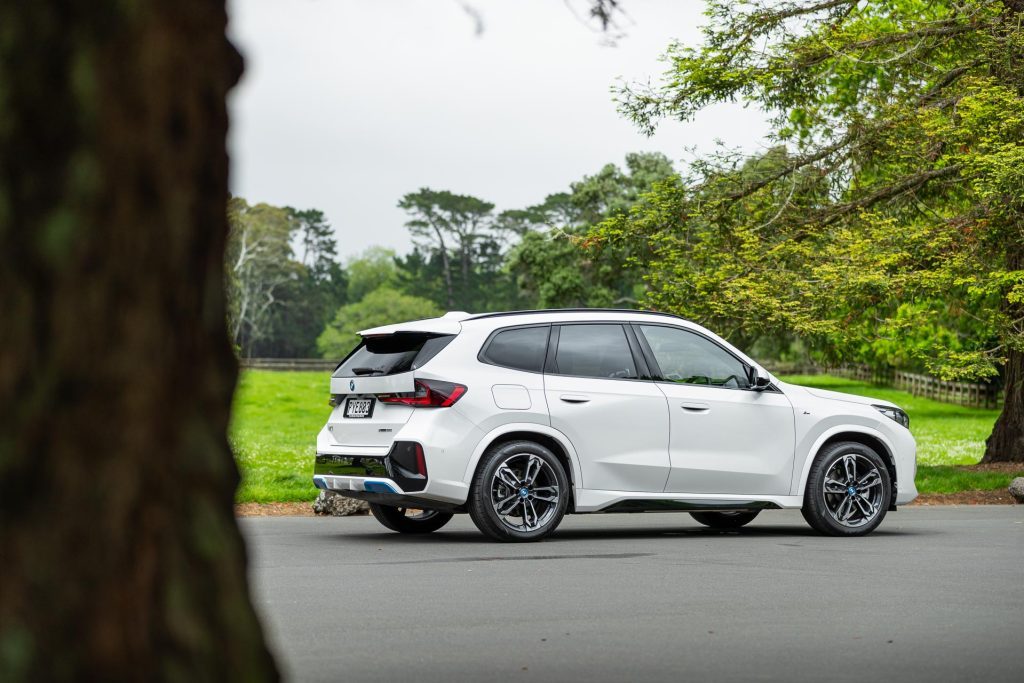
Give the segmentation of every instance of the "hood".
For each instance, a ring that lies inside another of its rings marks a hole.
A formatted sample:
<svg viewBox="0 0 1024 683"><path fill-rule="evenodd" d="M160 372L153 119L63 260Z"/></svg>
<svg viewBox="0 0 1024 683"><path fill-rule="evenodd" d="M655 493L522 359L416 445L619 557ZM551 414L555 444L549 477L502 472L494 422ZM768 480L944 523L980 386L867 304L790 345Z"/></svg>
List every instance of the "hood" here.
<svg viewBox="0 0 1024 683"><path fill-rule="evenodd" d="M801 387L810 394L818 398L841 401L863 405L883 405L897 407L888 401L867 397L815 388Z"/></svg>

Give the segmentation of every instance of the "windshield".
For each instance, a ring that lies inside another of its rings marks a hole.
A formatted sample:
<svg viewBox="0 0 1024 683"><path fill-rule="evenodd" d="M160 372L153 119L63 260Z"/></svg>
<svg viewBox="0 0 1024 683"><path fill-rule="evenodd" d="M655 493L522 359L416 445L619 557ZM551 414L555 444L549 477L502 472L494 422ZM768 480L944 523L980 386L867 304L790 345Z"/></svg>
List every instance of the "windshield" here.
<svg viewBox="0 0 1024 683"><path fill-rule="evenodd" d="M404 373L421 367L449 343L456 335L442 335L423 333L397 333L383 337L363 339L357 346L340 364L333 373L333 377L382 376Z"/></svg>

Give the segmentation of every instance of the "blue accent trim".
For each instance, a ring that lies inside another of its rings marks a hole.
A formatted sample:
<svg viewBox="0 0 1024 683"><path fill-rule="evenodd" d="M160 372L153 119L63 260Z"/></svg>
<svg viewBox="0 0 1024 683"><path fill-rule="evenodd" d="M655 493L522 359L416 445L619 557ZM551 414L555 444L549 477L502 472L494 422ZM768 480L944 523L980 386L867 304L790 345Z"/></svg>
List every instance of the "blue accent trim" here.
<svg viewBox="0 0 1024 683"><path fill-rule="evenodd" d="M397 494L398 492L388 484L384 482L368 481L370 482L365 482L364 487L365 491L369 492L386 493L393 493Z"/></svg>
<svg viewBox="0 0 1024 683"><path fill-rule="evenodd" d="M313 480L314 486L319 489L327 490L327 485L324 479L320 477L314 477Z"/></svg>

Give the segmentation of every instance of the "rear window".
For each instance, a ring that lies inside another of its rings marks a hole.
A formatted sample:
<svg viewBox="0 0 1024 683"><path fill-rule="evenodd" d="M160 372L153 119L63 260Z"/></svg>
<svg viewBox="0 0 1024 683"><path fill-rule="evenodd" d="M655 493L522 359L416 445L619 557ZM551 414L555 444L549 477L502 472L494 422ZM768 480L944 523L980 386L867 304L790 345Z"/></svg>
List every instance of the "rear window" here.
<svg viewBox="0 0 1024 683"><path fill-rule="evenodd" d="M486 346L480 359L491 364L509 368L535 372L541 372L545 358L550 326L546 326L507 329L497 332Z"/></svg>
<svg viewBox="0 0 1024 683"><path fill-rule="evenodd" d="M618 324L578 324L561 326L555 360L557 374L596 378L635 379L638 375L624 329Z"/></svg>
<svg viewBox="0 0 1024 683"><path fill-rule="evenodd" d="M456 336L418 333L398 333L384 337L363 339L357 347L344 359L332 375L334 377L382 376L398 374L411 371L421 367L445 347Z"/></svg>

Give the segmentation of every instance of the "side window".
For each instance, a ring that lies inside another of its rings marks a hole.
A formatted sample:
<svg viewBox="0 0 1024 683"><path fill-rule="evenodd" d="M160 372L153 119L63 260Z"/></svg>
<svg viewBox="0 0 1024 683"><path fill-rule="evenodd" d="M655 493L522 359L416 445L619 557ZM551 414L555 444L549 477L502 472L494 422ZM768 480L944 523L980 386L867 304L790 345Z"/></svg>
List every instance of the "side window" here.
<svg viewBox="0 0 1024 683"><path fill-rule="evenodd" d="M682 329L658 326L639 325L640 329L650 348L665 379L673 382L706 385L740 390L749 386L745 365L721 347L702 336Z"/></svg>
<svg viewBox="0 0 1024 683"><path fill-rule="evenodd" d="M638 374L624 329L620 324L590 324L586 325L561 325L555 360L557 374L599 378L636 379Z"/></svg>
<svg viewBox="0 0 1024 683"><path fill-rule="evenodd" d="M489 363L504 367L535 372L541 372L544 363L549 331L549 326L508 329L499 332L493 336L483 352L481 359Z"/></svg>

